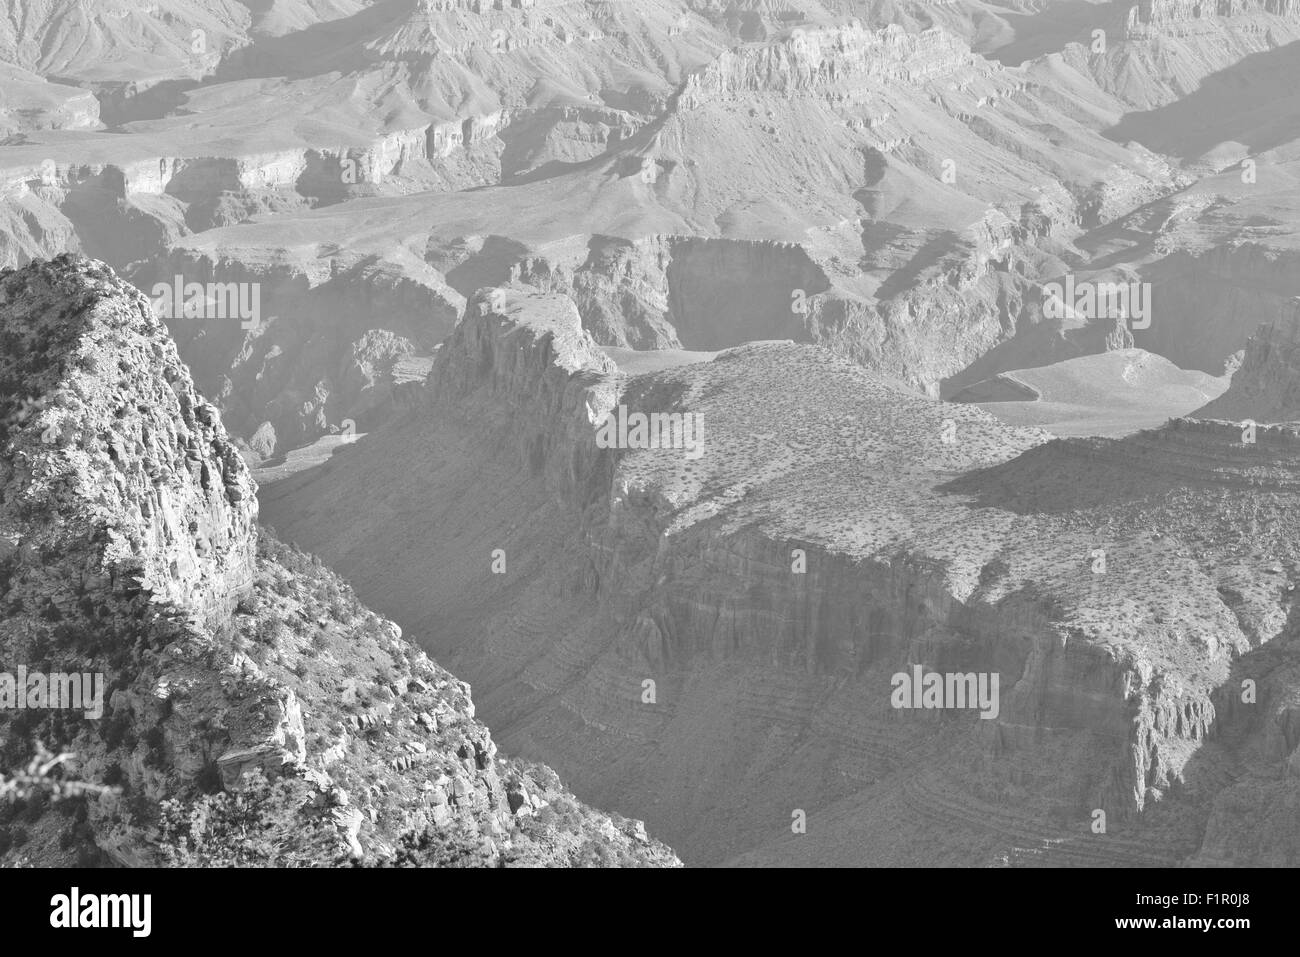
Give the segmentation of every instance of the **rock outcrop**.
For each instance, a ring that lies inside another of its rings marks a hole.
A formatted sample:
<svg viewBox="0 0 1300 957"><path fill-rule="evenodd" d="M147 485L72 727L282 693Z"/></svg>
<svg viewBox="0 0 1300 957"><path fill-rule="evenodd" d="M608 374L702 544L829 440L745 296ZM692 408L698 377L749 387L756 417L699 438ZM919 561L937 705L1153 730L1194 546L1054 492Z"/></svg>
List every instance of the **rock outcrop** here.
<svg viewBox="0 0 1300 957"><path fill-rule="evenodd" d="M1160 36L1180 36L1215 32L1213 21L1226 18L1265 16L1291 20L1300 19L1300 8L1290 0L1215 0L1209 3L1202 0L1144 0L1129 8L1125 20L1125 39L1147 39Z"/></svg>
<svg viewBox="0 0 1300 957"><path fill-rule="evenodd" d="M1300 308L1289 318L1261 325L1248 340L1239 366L1233 373L1228 390L1196 412L1197 417L1214 419L1249 420L1259 423L1291 422L1300 420Z"/></svg>
<svg viewBox="0 0 1300 957"><path fill-rule="evenodd" d="M1125 138L1132 137L1165 153L1147 137L1160 128L1146 112L1181 103L1203 119L1214 115L1216 123L1230 119L1229 114L1195 103L1206 82L1212 90L1225 74L1239 76L1252 83L1260 77L1248 61L1264 58L1300 38L1300 11L1291 0L1142 0L1136 3L1116 4L1101 14L1095 26L1105 37L1095 34L1039 61L1040 66L1054 70L1059 62L1092 76L1100 88L1129 104L1135 112L1115 131Z"/></svg>
<svg viewBox="0 0 1300 957"><path fill-rule="evenodd" d="M634 377L610 369L565 300L517 289L479 300L436 361L430 385L434 408L369 438L366 455L312 479L310 506L288 481L270 488L264 506L280 527L354 574L363 594L403 622L451 622L433 646L478 683L484 712L510 724L510 744L558 765L608 805L643 814L702 863L1083 863L1140 866L1214 856L1210 830L1238 831L1253 810L1215 803L1231 782L1256 781L1262 808L1283 797L1269 781L1292 750L1285 740L1255 752L1286 692L1240 701L1240 678L1281 689L1292 646L1289 583L1299 569L1285 518L1298 464L1290 438L1268 435L1254 453L1234 444L1226 426L1182 424L1122 441L1050 441L1032 430L1008 429L983 413L901 392L816 347L774 343L727 350L715 358ZM928 714L891 707L891 677L918 664L930 671L1000 675L998 714ZM620 409L702 417L704 453L696 459L671 446L607 449L594 439L599 421ZM1290 859L1296 843L1284 828L1238 862ZM418 489L375 481L375 472L422 475ZM345 512L362 487L376 500L364 519ZM807 812L807 834L789 833L792 813ZM508 563L493 575L488 556L499 552ZM417 514L442 536L411 528Z"/></svg>
<svg viewBox="0 0 1300 957"><path fill-rule="evenodd" d="M1224 371L1226 361L1245 348L1261 326L1273 325L1273 331L1265 334L1257 345L1263 346L1271 337L1283 341L1296 316L1296 301L1300 294L1295 251L1265 243L1243 242L1207 248L1172 251L1146 271L1152 283L1151 298L1159 310L1149 329L1135 334L1137 345L1162 354L1184 368L1195 368L1217 375Z"/></svg>
<svg viewBox="0 0 1300 957"><path fill-rule="evenodd" d="M40 130L85 130L98 128L100 124L100 103L92 93L74 86L50 82L11 63L0 63L0 84L4 85L0 98L0 137L6 137L9 143L24 141L24 133Z"/></svg>
<svg viewBox="0 0 1300 957"><path fill-rule="evenodd" d="M976 68L976 58L959 39L936 29L911 34L894 24L875 32L856 23L838 28L797 28L782 41L723 52L711 65L688 79L679 100L682 109L691 109L713 98L749 93L783 93L810 92L827 93L863 82L913 84Z"/></svg>
<svg viewBox="0 0 1300 957"><path fill-rule="evenodd" d="M64 815L44 813L39 793L0 811L0 856L11 862L45 864L106 858L121 864L316 865L346 862L406 865L673 865L677 859L635 822L598 813L576 801L547 768L505 758L476 714L468 687L403 639L399 628L362 608L348 587L312 558L281 544L257 527L255 486L212 405L203 400L149 302L100 263L65 257L0 274L0 656L7 673L99 675L102 693L97 708L51 710L46 700L0 711L3 770L25 765L35 739L76 756L59 774L97 787L73 826Z"/></svg>
<svg viewBox="0 0 1300 957"><path fill-rule="evenodd" d="M404 271L342 254L324 274L277 263L235 263L201 254L176 254L132 271L132 280L145 291L191 282L238 286L249 301L255 291L260 312L254 319L168 316L167 325L203 394L210 396L230 429L245 440L257 459L272 458L324 436L349 431L368 431L387 419L404 400L403 389L426 375L436 345L450 332L463 308L463 298L430 269Z"/></svg>
<svg viewBox="0 0 1300 957"><path fill-rule="evenodd" d="M53 605L59 617L75 615L78 589L110 586L148 592L162 602L212 618L228 613L253 585L256 502L253 483L210 404L200 398L158 319L141 296L99 265L64 259L6 275L0 295L5 345L0 358L0 419L6 454L0 464L7 534L15 544L11 559L36 570L42 551L65 556L69 566L52 566L33 588L31 614Z"/></svg>

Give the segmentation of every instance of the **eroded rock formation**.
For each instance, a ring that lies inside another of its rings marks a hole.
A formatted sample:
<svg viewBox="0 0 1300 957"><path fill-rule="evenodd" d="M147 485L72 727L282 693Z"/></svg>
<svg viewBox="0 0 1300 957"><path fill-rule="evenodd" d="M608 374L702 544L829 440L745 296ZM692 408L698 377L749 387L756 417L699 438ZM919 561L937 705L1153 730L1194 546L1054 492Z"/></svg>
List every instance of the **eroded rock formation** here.
<svg viewBox="0 0 1300 957"><path fill-rule="evenodd" d="M504 758L475 714L468 687L403 639L400 628L360 607L347 586L309 557L258 533L255 487L212 405L203 400L147 300L100 263L67 257L0 275L0 660L6 672L100 674L104 684L98 713L49 709L42 701L0 711L4 769L24 765L35 739L76 755L59 773L105 788L76 819L35 808L4 808L5 859L25 863L94 862L101 854L118 863L322 865L354 859L373 864L673 865L677 859L635 822L600 814L573 800L549 769Z"/></svg>
<svg viewBox="0 0 1300 957"><path fill-rule="evenodd" d="M1125 440L1059 441L1003 426L982 413L900 392L816 347L772 344L728 350L713 359L635 377L612 371L564 298L511 290L497 305L482 296L441 352L430 379L434 409L372 438L368 448L313 479L310 508L287 481L268 489L266 507L278 525L353 573L363 593L403 622L448 622L432 645L478 683L486 712L511 725L510 744L546 757L606 804L642 814L702 862L1152 864L1224 856L1220 832L1240 831L1257 813L1281 814L1289 787L1277 775L1294 747L1277 736L1288 693L1273 690L1243 704L1241 680L1280 690L1293 654L1290 588L1298 569L1284 518L1297 462L1293 437L1268 435L1254 453L1232 443L1239 430L1186 423ZM899 711L890 705L891 676L916 664L935 671L1000 674L1001 704L993 719ZM695 461L674 448L604 449L595 440L596 422L619 407L702 416L705 453ZM374 469L419 474L420 513L442 536L411 534L415 488L387 486L363 521L340 517L339 505L374 483ZM1270 845L1228 855L1240 863L1294 860L1294 833L1278 828ZM1219 800L1228 787L1244 787L1254 808ZM808 834L789 834L792 812L808 812ZM494 549L508 557L504 575L488 571ZM1091 830L1100 810L1110 824L1103 835Z"/></svg>

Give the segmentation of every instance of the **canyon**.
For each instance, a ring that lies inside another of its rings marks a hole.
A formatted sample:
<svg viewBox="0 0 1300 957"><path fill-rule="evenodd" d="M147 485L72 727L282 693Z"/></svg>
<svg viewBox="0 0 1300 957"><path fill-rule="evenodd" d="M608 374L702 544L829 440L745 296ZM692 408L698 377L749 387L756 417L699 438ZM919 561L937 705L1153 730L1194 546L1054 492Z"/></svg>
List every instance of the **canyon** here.
<svg viewBox="0 0 1300 957"><path fill-rule="evenodd" d="M50 722L47 732L88 757L80 771L132 794L216 803L261 765L303 802L270 818L321 823L322 843L294 863L790 866L1292 866L1297 861L1294 580L1296 239L1300 116L1292 104L1300 18L1287 0L895 4L854 0L163 0L149 5L26 0L0 29L0 278L6 349L0 360L5 521L29 551L3 544L7 652L110 655L112 742ZM999 677L998 714L891 707L891 678L911 670ZM103 799L74 853L121 864L199 853L199 845L150 844L139 812ZM701 421L702 450L608 447L600 424L621 410ZM257 291L261 314L248 326L227 315L163 315L152 290L181 282ZM1068 282L1129 284L1149 294L1150 319L1043 307L1048 288ZM67 861L57 833L32 826L26 854ZM112 619L121 650L84 643L85 617ZM158 682L198 689L188 705L155 694ZM209 724L213 712L248 714L232 727Z"/></svg>

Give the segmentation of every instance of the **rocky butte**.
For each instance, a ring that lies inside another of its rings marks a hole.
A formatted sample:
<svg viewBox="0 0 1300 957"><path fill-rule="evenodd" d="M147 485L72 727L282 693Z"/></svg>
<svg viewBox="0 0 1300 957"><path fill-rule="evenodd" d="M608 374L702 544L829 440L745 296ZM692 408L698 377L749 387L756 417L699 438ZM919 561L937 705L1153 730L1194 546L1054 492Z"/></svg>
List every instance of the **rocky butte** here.
<svg viewBox="0 0 1300 957"><path fill-rule="evenodd" d="M595 811L574 799L549 768L504 757L476 715L469 688L402 637L400 628L366 610L337 575L259 528L256 488L213 407L196 393L190 374L146 299L101 263L67 256L0 275L0 671L103 674L107 704L99 721L72 710L0 710L0 771L27 768L37 744L71 756L50 769L50 788L96 787L56 811L41 791L0 807L0 862L10 864L326 865L351 861L379 865L677 865L673 852L647 836L642 823Z"/></svg>
<svg viewBox="0 0 1300 957"><path fill-rule="evenodd" d="M486 715L509 728L508 745L548 761L604 805L640 815L698 864L1148 865L1178 863L1294 864L1300 857L1293 820L1300 744L1295 707L1296 490L1300 490L1300 440L1290 428L1262 428L1248 449L1236 424L1183 420L1122 439L1064 439L1005 425L980 410L910 394L817 346L760 342L709 354L665 354L624 371L593 341L567 298L520 287L476 298L429 374L430 403L321 469L265 488L263 506L280 530L348 571L366 598L433 642L430 648L475 682ZM693 462L679 449L601 449L594 435L603 412L623 406L632 411L702 415L708 423L704 454ZM915 668L998 683L998 709L894 708L890 678ZM807 833L791 833L792 814L807 812Z"/></svg>

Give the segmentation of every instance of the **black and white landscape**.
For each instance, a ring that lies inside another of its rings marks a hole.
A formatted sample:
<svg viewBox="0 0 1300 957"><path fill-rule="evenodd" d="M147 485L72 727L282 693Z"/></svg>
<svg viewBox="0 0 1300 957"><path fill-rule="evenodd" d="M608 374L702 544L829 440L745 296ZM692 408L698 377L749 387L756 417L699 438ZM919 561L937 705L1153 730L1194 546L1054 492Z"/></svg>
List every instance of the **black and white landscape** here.
<svg viewBox="0 0 1300 957"><path fill-rule="evenodd" d="M0 866L1255 867L1300 865L1300 3L1263 0L0 0Z"/></svg>

